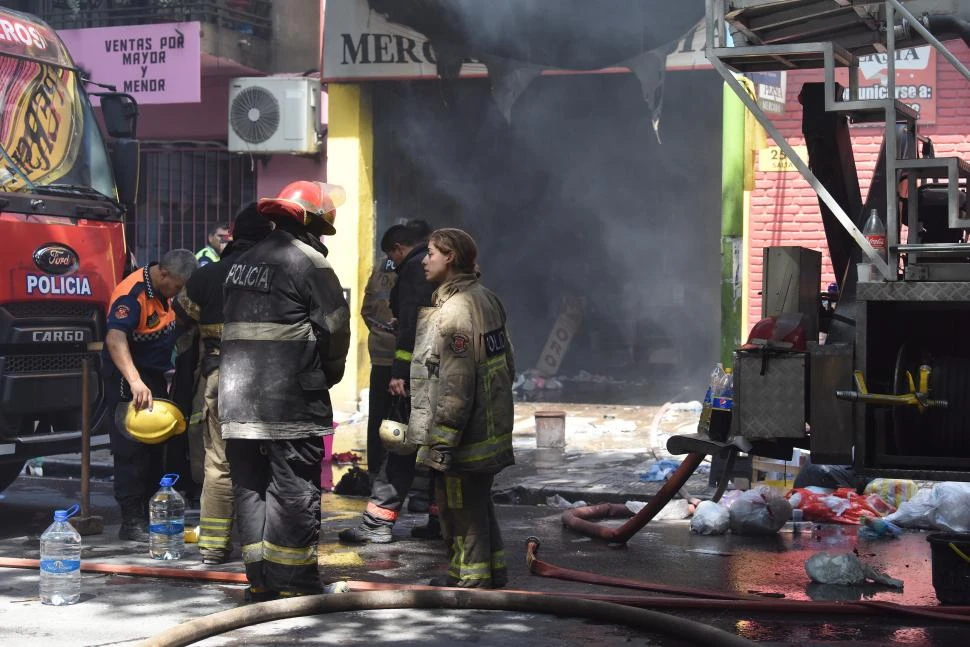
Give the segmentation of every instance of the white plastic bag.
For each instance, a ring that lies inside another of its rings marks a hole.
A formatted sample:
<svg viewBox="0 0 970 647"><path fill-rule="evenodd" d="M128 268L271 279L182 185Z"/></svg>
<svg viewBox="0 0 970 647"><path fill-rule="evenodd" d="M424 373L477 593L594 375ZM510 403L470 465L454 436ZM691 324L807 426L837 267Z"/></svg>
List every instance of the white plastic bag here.
<svg viewBox="0 0 970 647"><path fill-rule="evenodd" d="M690 523L691 531L698 534L707 535L721 535L727 532L730 524L730 512L727 508L712 501L703 501L697 506Z"/></svg>
<svg viewBox="0 0 970 647"><path fill-rule="evenodd" d="M941 482L935 484L931 489L923 488L911 499L902 503L897 511L885 517L885 519L901 527L940 530L952 532L970 532L970 483L960 482Z"/></svg>
<svg viewBox="0 0 970 647"><path fill-rule="evenodd" d="M738 497L730 506L730 530L736 534L772 534L781 529L792 516L792 507L785 498L766 487L762 487L752 490L748 490Z"/></svg>

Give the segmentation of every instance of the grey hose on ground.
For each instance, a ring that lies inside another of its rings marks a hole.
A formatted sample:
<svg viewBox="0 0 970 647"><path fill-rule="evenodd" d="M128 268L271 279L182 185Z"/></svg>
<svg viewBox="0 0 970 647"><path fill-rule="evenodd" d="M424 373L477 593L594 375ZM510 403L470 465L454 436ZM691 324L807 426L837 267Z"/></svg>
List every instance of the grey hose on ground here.
<svg viewBox="0 0 970 647"><path fill-rule="evenodd" d="M384 609L427 609L496 610L550 614L573 618L585 618L677 637L695 645L751 647L756 643L723 630L701 623L662 613L604 602L568 598L551 595L532 595L520 593L458 589L442 589L429 591L382 591L308 596L247 605L182 623L140 643L140 647L179 647L244 627L286 618L342 612Z"/></svg>

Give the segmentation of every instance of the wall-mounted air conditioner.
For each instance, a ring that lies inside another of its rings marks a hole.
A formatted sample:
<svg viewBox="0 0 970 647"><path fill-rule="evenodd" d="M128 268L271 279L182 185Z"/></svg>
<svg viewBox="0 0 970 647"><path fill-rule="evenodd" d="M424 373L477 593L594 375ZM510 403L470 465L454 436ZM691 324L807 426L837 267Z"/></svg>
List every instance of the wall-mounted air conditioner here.
<svg viewBox="0 0 970 647"><path fill-rule="evenodd" d="M304 77L243 77L231 80L229 91L229 106L228 149L233 152L310 154L320 151L320 85L318 80Z"/></svg>

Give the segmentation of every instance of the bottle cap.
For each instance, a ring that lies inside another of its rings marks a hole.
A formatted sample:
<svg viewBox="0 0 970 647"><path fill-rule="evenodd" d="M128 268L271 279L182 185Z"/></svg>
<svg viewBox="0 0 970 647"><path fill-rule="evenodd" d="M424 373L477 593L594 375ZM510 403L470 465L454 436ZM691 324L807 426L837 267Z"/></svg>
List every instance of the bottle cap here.
<svg viewBox="0 0 970 647"><path fill-rule="evenodd" d="M160 481L160 487L170 487L176 483L179 479L179 475L174 473L170 474L167 474L162 477Z"/></svg>
<svg viewBox="0 0 970 647"><path fill-rule="evenodd" d="M59 522L63 522L72 516L74 516L79 510L79 504L75 504L69 508L65 510L55 510L54 515L54 521Z"/></svg>

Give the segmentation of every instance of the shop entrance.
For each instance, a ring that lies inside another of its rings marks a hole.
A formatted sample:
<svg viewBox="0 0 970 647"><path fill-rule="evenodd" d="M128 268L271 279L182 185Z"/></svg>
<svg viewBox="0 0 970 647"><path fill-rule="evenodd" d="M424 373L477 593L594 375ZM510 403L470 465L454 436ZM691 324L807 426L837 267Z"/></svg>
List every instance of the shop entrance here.
<svg viewBox="0 0 970 647"><path fill-rule="evenodd" d="M424 218L434 225L467 228L478 240L483 281L506 301L519 372L535 367L566 300L582 302L582 320L556 370L565 388L554 397L566 400L648 402L660 398L701 396L719 345L721 83L709 72L668 73L659 144L637 79L631 74L548 76L537 78L515 104L509 122L489 96L489 81L379 83L375 91L375 181L379 230L406 218Z"/></svg>

